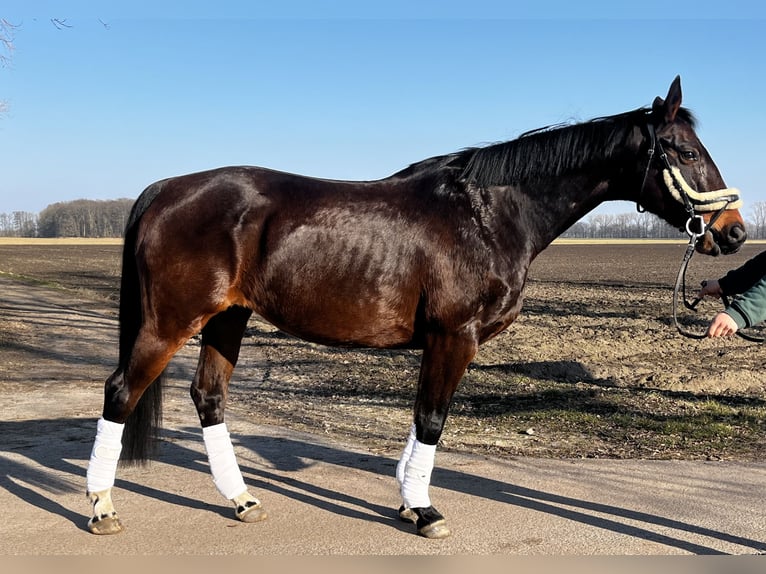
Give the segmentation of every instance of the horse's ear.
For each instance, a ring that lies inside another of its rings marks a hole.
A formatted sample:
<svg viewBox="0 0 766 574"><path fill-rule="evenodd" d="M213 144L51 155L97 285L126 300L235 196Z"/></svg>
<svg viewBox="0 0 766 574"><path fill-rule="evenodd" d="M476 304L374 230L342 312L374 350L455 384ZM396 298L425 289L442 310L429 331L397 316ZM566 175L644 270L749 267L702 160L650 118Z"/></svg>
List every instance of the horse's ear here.
<svg viewBox="0 0 766 574"><path fill-rule="evenodd" d="M670 123L674 121L677 113L681 106L682 98L682 94L680 80L680 76L676 76L670 87L667 95L664 100L658 96L654 100L652 108L654 113L663 119L665 122Z"/></svg>

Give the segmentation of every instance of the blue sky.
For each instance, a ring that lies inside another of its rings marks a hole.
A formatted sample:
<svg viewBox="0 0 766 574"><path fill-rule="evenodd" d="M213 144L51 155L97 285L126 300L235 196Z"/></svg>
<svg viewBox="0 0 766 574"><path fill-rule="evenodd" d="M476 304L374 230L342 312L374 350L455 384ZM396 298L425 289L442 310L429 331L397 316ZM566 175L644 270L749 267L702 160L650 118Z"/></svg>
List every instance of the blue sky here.
<svg viewBox="0 0 766 574"><path fill-rule="evenodd" d="M763 171L766 127L766 9L737 2L676 3L669 13L659 1L620 7L617 2L401 2L285 1L269 3L246 2L202 2L110 4L108 8L85 2L10 2L0 15L16 25L11 65L0 69L0 100L9 108L0 118L0 212L39 211L57 200L135 198L145 186L159 178L226 165L251 164L321 177L344 179L377 179L427 157L467 147L511 139L531 128L613 114L650 104L655 95L664 96L674 75L681 74L685 103L700 117L699 133L730 186L741 188L746 205L766 200ZM601 209L612 212L629 211L630 204L613 204ZM56 29L49 18L65 19L70 28Z"/></svg>

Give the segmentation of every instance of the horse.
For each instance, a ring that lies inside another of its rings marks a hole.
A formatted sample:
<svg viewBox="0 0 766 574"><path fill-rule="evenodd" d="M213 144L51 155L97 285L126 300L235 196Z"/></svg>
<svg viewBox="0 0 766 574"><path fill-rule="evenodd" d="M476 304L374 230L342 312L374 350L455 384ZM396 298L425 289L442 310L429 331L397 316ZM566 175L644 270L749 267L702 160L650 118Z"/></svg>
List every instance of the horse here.
<svg viewBox="0 0 766 574"><path fill-rule="evenodd" d="M696 134L694 114L682 105L680 77L674 79L665 98L657 96L650 106L574 124L551 126L528 132L515 139L425 159L381 180L349 181L319 179L251 166L232 166L168 178L149 185L136 200L125 229L119 308L119 354L116 368L105 382L103 408L87 469L86 492L93 511L87 529L96 534L113 534L124 529L111 498L118 462L145 463L152 455L160 423L162 374L172 356L192 337L201 333L201 351L189 392L197 411L214 486L233 505L236 519L257 523L268 516L260 500L249 492L239 468L224 417L228 387L249 318L255 313L289 335L325 345L353 347L419 349L422 353L412 421L395 474L401 500L398 513L422 537L440 539L452 533L444 517L431 503L429 488L436 450L456 387L480 346L508 327L520 313L528 268L535 257L570 226L604 201L628 200L679 228L700 225L695 251L714 256L736 252L746 239L738 190L726 187L720 172Z"/></svg>

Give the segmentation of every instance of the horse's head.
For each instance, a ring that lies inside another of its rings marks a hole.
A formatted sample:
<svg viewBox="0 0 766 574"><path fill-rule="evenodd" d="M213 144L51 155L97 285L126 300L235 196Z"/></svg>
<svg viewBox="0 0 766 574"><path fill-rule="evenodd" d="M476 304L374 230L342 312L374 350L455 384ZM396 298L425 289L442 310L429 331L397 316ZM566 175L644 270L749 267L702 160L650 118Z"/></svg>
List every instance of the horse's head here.
<svg viewBox="0 0 766 574"><path fill-rule="evenodd" d="M643 207L661 216L670 223L687 230L691 237L700 236L695 246L698 252L713 255L735 253L746 239L744 222L739 212L742 203L737 189L727 188L717 167L695 133L693 117L689 111L681 107L681 93L680 78L676 76L665 99L656 97L649 115L646 129L645 148L649 157L640 202Z"/></svg>

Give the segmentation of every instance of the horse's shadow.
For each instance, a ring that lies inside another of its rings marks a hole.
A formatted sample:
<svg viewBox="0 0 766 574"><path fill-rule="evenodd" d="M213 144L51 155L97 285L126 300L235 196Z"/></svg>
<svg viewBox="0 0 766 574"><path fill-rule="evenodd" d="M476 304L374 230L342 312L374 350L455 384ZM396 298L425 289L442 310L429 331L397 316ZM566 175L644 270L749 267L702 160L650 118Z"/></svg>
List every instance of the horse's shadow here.
<svg viewBox="0 0 766 574"><path fill-rule="evenodd" d="M752 548L760 552L766 548L766 542L750 539L652 514L574 498L514 485L507 482L450 469L437 467L433 475L432 486L516 506L568 519L574 522L596 527L638 538L657 542L695 554L723 554L721 551L676 537L661 534L639 526L633 526L617 521L623 519L708 537L722 541ZM238 442L268 460L280 470L298 469L308 459L366 471L376 475L392 477L397 460L382 456L356 453L322 445L288 439L264 440L260 437L241 436ZM322 496L335 496L340 513L347 509L342 505L350 503L366 507L384 516L392 514L389 508L370 505L362 499L336 493L315 485L300 483L307 491ZM259 480L258 488L274 491L283 489ZM242 471L263 476L263 470L242 465ZM285 479L281 475L268 473L267 477L273 482ZM598 514L614 518L602 517Z"/></svg>
<svg viewBox="0 0 766 574"><path fill-rule="evenodd" d="M13 439L9 447L0 447L0 488L31 505L64 517L79 529L84 529L85 515L71 510L56 500L56 494L67 494L84 489L84 466L70 461L84 461L90 452L95 424L93 419L62 418L41 420L0 422L0 436L23 437ZM684 539L682 533L706 537L763 552L766 542L743 537L658 515L560 495L552 492L518 486L499 480L438 466L434 474L432 486L560 517L578 523L662 544L694 554L722 554L717 549ZM354 496L299 479L298 471L319 462L391 478L397 461L385 456L349 451L323 444L281 437L242 435L232 434L237 449L246 449L264 461L264 465L253 466L248 455L241 466L245 479L258 493L273 492L343 516L384 523L410 531L411 527L398 521L394 508L372 503L359 496ZM166 429L160 455L160 460L188 471L208 473L208 465L202 450L194 450L179 444L183 440L203 441L199 428ZM118 478L116 485L120 489L184 507L215 512L228 518L233 518L231 506L223 504L211 504L173 492ZM21 462L5 454L18 450L34 463ZM676 536L652 531L651 526L679 532ZM633 526L619 520L632 521Z"/></svg>
<svg viewBox="0 0 766 574"><path fill-rule="evenodd" d="M0 488L31 505L63 517L82 531L88 518L56 500L56 495L82 492L83 508L87 508L83 465L71 461L85 461L90 453L96 425L93 419L61 418L57 419L0 422L0 436L11 437L9 443L0 445ZM258 443L258 448L248 448L266 460L266 464L257 468L241 467L247 482L259 492L275 492L327 511L353 518L389 523L400 529L407 529L392 508L386 507L296 478L297 472L319 461L391 475L394 462L382 457L361 456L356 458L358 465L353 465L355 454L302 441L286 440L281 438L249 436L238 438L231 436L238 447ZM192 441L202 445L201 429L164 429L158 460L186 470L209 475L209 467L203 449L195 450L182 445L183 441ZM115 485L119 489L184 507L215 512L227 518L234 518L232 507L227 503L213 504L168 490L162 490L120 477L119 469ZM22 462L5 454L14 451L23 453L25 458L33 462ZM370 465L373 460L389 467L385 470Z"/></svg>

